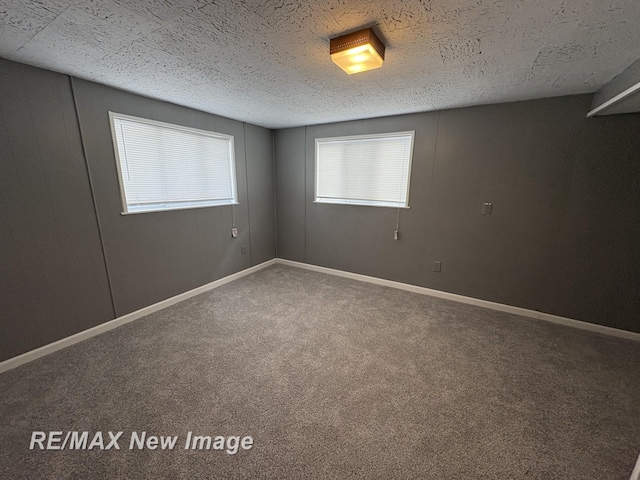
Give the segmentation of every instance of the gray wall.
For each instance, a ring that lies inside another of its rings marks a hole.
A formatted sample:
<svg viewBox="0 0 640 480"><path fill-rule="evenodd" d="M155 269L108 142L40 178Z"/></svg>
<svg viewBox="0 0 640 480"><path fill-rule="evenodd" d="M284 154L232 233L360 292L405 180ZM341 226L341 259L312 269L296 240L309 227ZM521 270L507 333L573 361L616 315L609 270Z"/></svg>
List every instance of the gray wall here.
<svg viewBox="0 0 640 480"><path fill-rule="evenodd" d="M384 278L640 332L639 278L640 210L638 115L621 116L615 119L585 119L592 97L585 95L323 125L275 131L278 257ZM410 209L400 211L400 241L393 240L397 209L313 203L314 141L316 137L413 130L416 134L410 196ZM482 202L493 202L493 215L484 217L480 212ZM432 272L433 261L442 261L442 273Z"/></svg>
<svg viewBox="0 0 640 480"><path fill-rule="evenodd" d="M3 172L0 178L0 361L78 332L275 257L274 213L273 134L270 130L143 97L77 79L0 59L0 166ZM234 208L239 237L231 238L233 212L230 206L128 215L121 215L120 193L108 117L108 110L234 135L235 141L239 205ZM241 245L247 245L247 254L241 254Z"/></svg>
<svg viewBox="0 0 640 480"><path fill-rule="evenodd" d="M249 267L252 259L264 261L275 257L273 213L264 217L266 211L273 210L272 137L270 131L229 119L135 95L83 80L73 79L78 112L105 250L106 261L112 286L116 315L120 316ZM233 135L235 148L237 186L239 205L123 215L108 114L109 111ZM237 238L230 237L234 214L239 234ZM256 190L249 196L248 179ZM247 254L241 254L241 245L247 245Z"/></svg>
<svg viewBox="0 0 640 480"><path fill-rule="evenodd" d="M584 319L633 331L640 332L640 114L626 114L588 119L579 150L570 197L556 251L543 309L565 316Z"/></svg>
<svg viewBox="0 0 640 480"><path fill-rule="evenodd" d="M256 265L274 258L276 254L275 239L275 199L274 178L273 131L271 130L245 123L246 158L247 167L248 201L250 236L250 251L251 265Z"/></svg>
<svg viewBox="0 0 640 480"><path fill-rule="evenodd" d="M0 361L89 328L114 318L103 255L68 77L0 59Z"/></svg>
<svg viewBox="0 0 640 480"><path fill-rule="evenodd" d="M275 152L274 159L276 166L275 170L276 196L277 244L278 252L284 253L288 259L304 262L306 260L305 253L305 213L306 209L305 196L305 128L294 128L293 129L279 130L275 132L274 143Z"/></svg>
<svg viewBox="0 0 640 480"><path fill-rule="evenodd" d="M277 241L279 257L376 276L640 332L640 143L640 114L585 119L591 97L579 96L445 111L272 131L0 59L0 325L0 361L64 337L275 257L275 217L277 221ZM235 135L239 205L234 210L240 237L231 239L232 208L218 207L122 216L114 155L107 114L108 110ZM313 204L313 146L315 137L415 129L416 138L409 210L400 211L400 241L393 241L396 209ZM494 212L489 218L479 214L483 201L494 202ZM442 262L442 273L430 270L434 259Z"/></svg>

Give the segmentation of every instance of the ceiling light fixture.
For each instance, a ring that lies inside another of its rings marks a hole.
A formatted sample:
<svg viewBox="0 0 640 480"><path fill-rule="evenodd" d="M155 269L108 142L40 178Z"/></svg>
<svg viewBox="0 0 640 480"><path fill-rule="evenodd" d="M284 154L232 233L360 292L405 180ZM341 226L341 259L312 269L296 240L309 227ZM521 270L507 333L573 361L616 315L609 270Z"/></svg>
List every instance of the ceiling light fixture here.
<svg viewBox="0 0 640 480"><path fill-rule="evenodd" d="M336 38L330 40L330 52L332 61L348 74L352 74L382 67L384 61L385 47L375 34L371 28L367 28Z"/></svg>

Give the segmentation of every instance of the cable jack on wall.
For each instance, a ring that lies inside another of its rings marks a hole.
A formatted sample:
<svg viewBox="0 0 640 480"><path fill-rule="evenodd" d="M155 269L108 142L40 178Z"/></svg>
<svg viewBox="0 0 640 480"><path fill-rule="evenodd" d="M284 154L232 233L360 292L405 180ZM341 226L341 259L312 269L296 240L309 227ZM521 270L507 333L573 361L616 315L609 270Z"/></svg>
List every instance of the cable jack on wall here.
<svg viewBox="0 0 640 480"><path fill-rule="evenodd" d="M233 238L237 238L238 234L238 230L235 223L235 206L233 205L231 205L232 211L232 224L231 235Z"/></svg>
<svg viewBox="0 0 640 480"><path fill-rule="evenodd" d="M396 226L394 232L394 240L399 240L399 222L400 208L397 209Z"/></svg>

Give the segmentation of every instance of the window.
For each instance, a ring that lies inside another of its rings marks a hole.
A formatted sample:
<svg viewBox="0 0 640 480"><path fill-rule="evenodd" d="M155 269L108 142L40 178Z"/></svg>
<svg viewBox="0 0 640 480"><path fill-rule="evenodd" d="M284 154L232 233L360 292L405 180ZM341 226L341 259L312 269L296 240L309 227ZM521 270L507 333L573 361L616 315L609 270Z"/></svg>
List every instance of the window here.
<svg viewBox="0 0 640 480"><path fill-rule="evenodd" d="M237 200L233 136L200 130L109 112L124 213L134 213L235 204Z"/></svg>
<svg viewBox="0 0 640 480"><path fill-rule="evenodd" d="M315 201L321 203L330 203L408 208L409 184L412 156L414 131L373 135L369 135L316 139Z"/></svg>

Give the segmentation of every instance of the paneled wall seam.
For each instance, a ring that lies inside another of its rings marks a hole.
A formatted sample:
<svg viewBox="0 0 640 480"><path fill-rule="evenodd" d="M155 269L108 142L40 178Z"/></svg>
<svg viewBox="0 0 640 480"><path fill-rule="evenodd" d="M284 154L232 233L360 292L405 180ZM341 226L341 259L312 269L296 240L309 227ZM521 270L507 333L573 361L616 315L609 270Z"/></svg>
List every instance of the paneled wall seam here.
<svg viewBox="0 0 640 480"><path fill-rule="evenodd" d="M579 135L579 141L575 152L572 176L570 185L560 227L557 232L557 236L552 254L552 259L551 266L544 287L544 292L539 305L538 310L545 313L553 313L549 309L544 307L548 305L549 297L549 290L551 287L551 280L553 277L555 267L559 262L560 241L566 224L573 192L575 188L576 176L581 153L584 147L584 136L586 133L587 127L586 114L583 120Z"/></svg>
<svg viewBox="0 0 640 480"><path fill-rule="evenodd" d="M19 87L23 89L28 103L28 107L26 110L31 124L35 130L34 116L31 103L32 99L28 97L27 93L28 89L26 87L27 80L25 77L25 67L23 64L20 69L20 76L23 84ZM37 152L37 156L40 169L44 172L45 170L43 164L43 151L40 140L38 135L36 133L34 140ZM49 176L45 173L43 176L48 199L52 199L52 190ZM51 214L55 219L57 225L59 222L59 218L54 208L50 204L46 206L50 208ZM55 236L62 242L58 225L52 229L55 233ZM64 274L68 284L70 284L69 277L69 272L65 263ZM77 305L74 298L73 304L74 314L77 314ZM32 223L30 220L29 224L32 234L36 235ZM36 324L40 323L38 318ZM42 339L42 335L38 336Z"/></svg>
<svg viewBox="0 0 640 480"><path fill-rule="evenodd" d="M248 233L249 255L249 263L252 267L253 263L252 260L251 235L251 215L249 187L248 171L249 167L249 163L247 157L246 134L246 122L242 122L243 136L243 147L245 159L245 180L247 191L247 205Z"/></svg>
<svg viewBox="0 0 640 480"><path fill-rule="evenodd" d="M304 136L305 140L304 145L304 152L303 156L304 162L304 197L303 195L304 203L304 213L303 226L304 238L303 261L306 262L307 260L307 157L307 151L308 137L307 139L308 132L308 128L306 125L304 128ZM315 181L315 171L314 173L314 183Z"/></svg>
<svg viewBox="0 0 640 480"><path fill-rule="evenodd" d="M81 147L85 166L88 178L92 201L98 232L106 275L113 314L113 318L117 317L117 313L114 296L111 277L104 243L102 227L96 203L94 188L94 183L88 163L83 131L78 109L76 94L73 78L74 77L68 76L73 100L75 114L80 135Z"/></svg>
<svg viewBox="0 0 640 480"><path fill-rule="evenodd" d="M36 333L37 339L37 343L42 346L45 342L44 343L39 327ZM12 238L13 242L16 243L15 236L13 230L9 224L7 224ZM8 336L0 326L0 332L7 341L9 340ZM12 158L14 158L13 148L11 144L9 144L8 147L11 151ZM21 264L20 269L22 273L26 278L26 276L23 266ZM0 107L0 116L4 117L4 113ZM34 324L38 328L37 321L34 315ZM16 179L19 175L14 165L13 169L16 170ZM0 124L7 122L4 119ZM2 356L0 354L0 360L3 360ZM0 197L2 197L2 192L0 192ZM21 191L23 186L20 186Z"/></svg>
<svg viewBox="0 0 640 480"><path fill-rule="evenodd" d="M272 152L272 159L271 163L273 188L273 196L274 202L273 206L274 220L274 248L275 258L278 258L278 240L277 205L277 193L276 170L276 164L275 141L275 130L271 130Z"/></svg>
<svg viewBox="0 0 640 480"><path fill-rule="evenodd" d="M433 158L431 173L431 177L429 185L429 191L427 197L427 204L424 206L427 213L427 218L429 218L429 205L430 207L433 193L433 189L435 170L437 159L437 153L441 113L438 111L437 117L435 138L434 147L432 154ZM423 264L423 282L426 282L426 275L429 270L429 262L427 262L429 226L431 225L427 222L424 235L425 235L424 239L423 258L422 260Z"/></svg>

